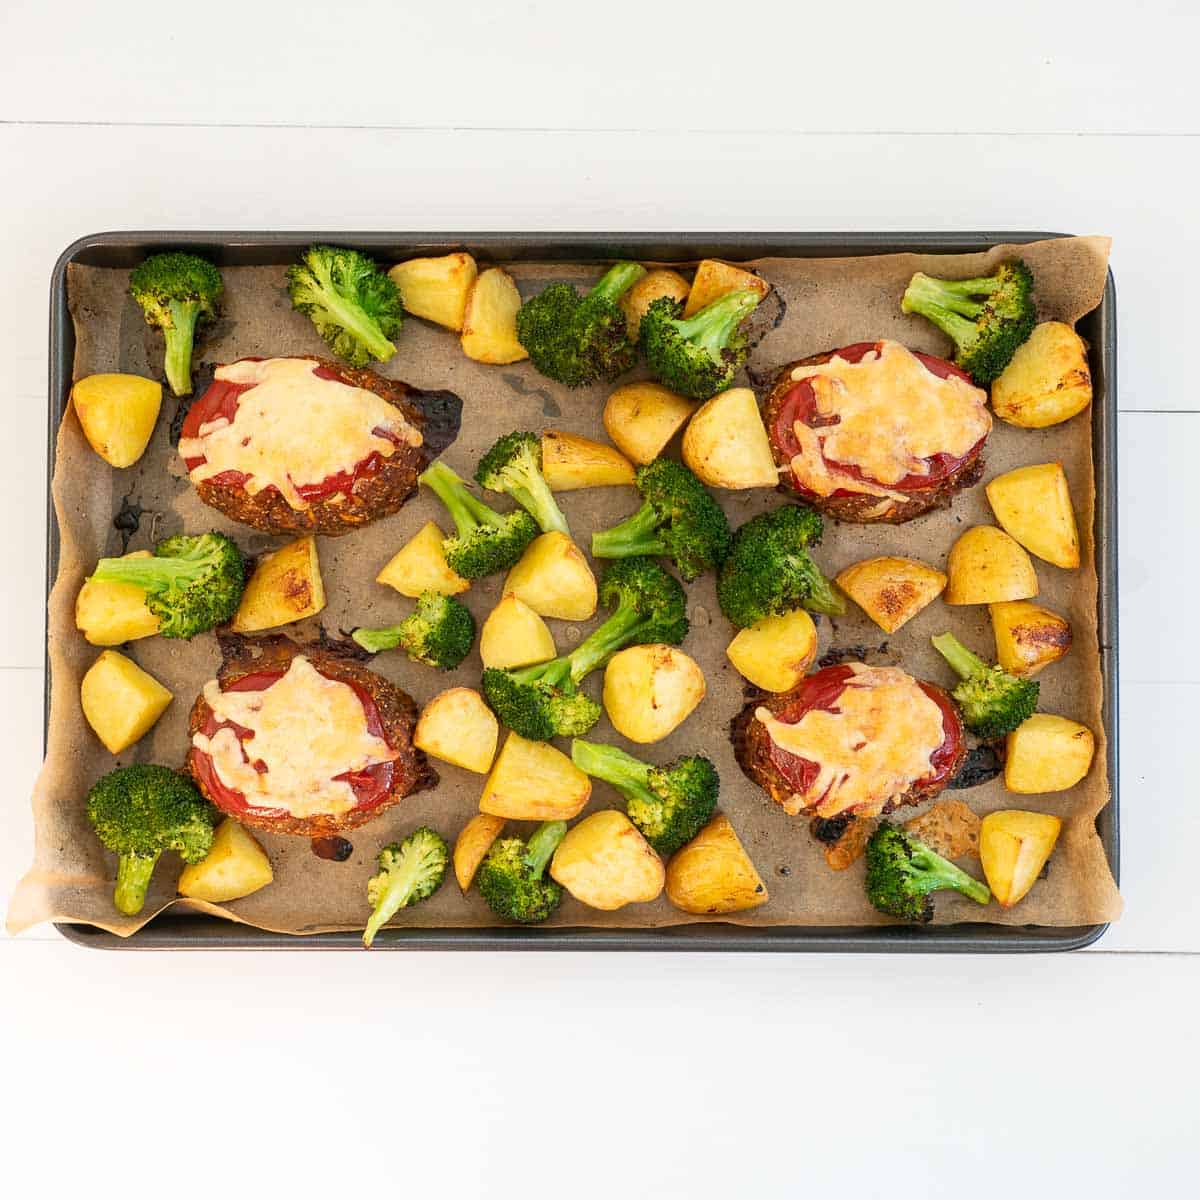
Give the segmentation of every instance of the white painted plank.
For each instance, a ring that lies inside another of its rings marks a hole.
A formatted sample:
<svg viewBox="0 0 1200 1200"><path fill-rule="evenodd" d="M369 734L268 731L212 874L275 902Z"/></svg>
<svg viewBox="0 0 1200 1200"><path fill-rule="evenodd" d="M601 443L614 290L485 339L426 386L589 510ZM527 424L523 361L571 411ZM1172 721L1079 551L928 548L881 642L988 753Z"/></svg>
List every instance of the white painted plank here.
<svg viewBox="0 0 1200 1200"><path fill-rule="evenodd" d="M17 880L30 868L34 843L31 803L32 790L42 759L42 718L43 672L39 669L23 670L1 669L0 677L0 739L5 761L3 817L0 821L0 909L6 910ZM27 937L45 940L58 940L53 928L43 927L29 932ZM9 941L0 932L0 945Z"/></svg>
<svg viewBox="0 0 1200 1200"><path fill-rule="evenodd" d="M15 48L0 79L0 115L26 121L262 123L459 128L814 131L1198 132L1191 52L1200 30L1193 5L1156 0L1135 7L1008 0L1001 18L973 24L956 0L930 0L916 7L866 0L851 9L768 0L740 13L724 0L690 0L685 16L676 5L610 0L604 6L536 0L515 6L468 0L450 7L353 0L330 9L282 0L209 0L202 21L185 12L174 19L151 0L127 0L115 6L73 5L65 21L62 8L30 0L5 5L4 42Z"/></svg>

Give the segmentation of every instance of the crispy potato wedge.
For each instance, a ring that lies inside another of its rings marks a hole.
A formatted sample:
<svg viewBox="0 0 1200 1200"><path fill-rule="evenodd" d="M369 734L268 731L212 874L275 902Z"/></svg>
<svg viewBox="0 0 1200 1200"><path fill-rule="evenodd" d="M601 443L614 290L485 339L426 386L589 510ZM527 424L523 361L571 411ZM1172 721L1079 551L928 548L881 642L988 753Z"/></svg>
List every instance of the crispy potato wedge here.
<svg viewBox="0 0 1200 1200"><path fill-rule="evenodd" d="M1066 655L1071 648L1073 636L1070 624L1066 618L1042 606L1026 601L1010 601L989 605L996 647L998 665L1012 674L1025 677L1031 676Z"/></svg>
<svg viewBox="0 0 1200 1200"><path fill-rule="evenodd" d="M817 644L817 631L809 613L801 608L781 614L769 616L738 632L727 648L726 655L737 671L752 684L767 691L785 693L798 685L816 656Z"/></svg>
<svg viewBox="0 0 1200 1200"><path fill-rule="evenodd" d="M273 882L273 870L269 858L261 845L246 828L231 818L225 818L216 828L211 848L207 856L199 863L185 866L176 888L181 896L219 904L246 897Z"/></svg>
<svg viewBox="0 0 1200 1200"><path fill-rule="evenodd" d="M505 581L504 592L514 594L539 615L566 620L581 621L590 618L596 610L598 593L596 580L584 554L568 536L552 530L534 539L526 549L521 558L511 569Z"/></svg>
<svg viewBox="0 0 1200 1200"><path fill-rule="evenodd" d="M75 383L71 392L71 401L86 438L94 451L114 468L128 468L140 459L153 433L161 406L162 386L156 381L129 374L105 373L84 377Z"/></svg>
<svg viewBox="0 0 1200 1200"><path fill-rule="evenodd" d="M1035 570L1028 554L1009 534L993 526L975 526L963 532L950 551L947 566L948 581L943 597L945 603L952 605L988 604L1034 597L1038 594L1038 583Z"/></svg>
<svg viewBox="0 0 1200 1200"><path fill-rule="evenodd" d="M320 568L315 537L306 535L260 558L246 587L231 623L234 632L245 633L274 628L317 614L325 607L326 599Z"/></svg>
<svg viewBox="0 0 1200 1200"><path fill-rule="evenodd" d="M391 268L388 274L399 289L405 310L413 315L429 320L454 331L462 331L469 293L478 275L476 262L471 255L460 252L442 256L410 259Z"/></svg>
<svg viewBox="0 0 1200 1200"><path fill-rule="evenodd" d="M628 647L614 655L604 671L603 702L610 720L616 730L632 741L646 745L663 739L683 722L703 699L706 689L703 672L695 660L678 648L663 644L644 644Z"/></svg>
<svg viewBox="0 0 1200 1200"><path fill-rule="evenodd" d="M478 813L469 820L456 839L453 850L453 863L456 880L463 894L468 891L480 865L505 826L505 819L484 813Z"/></svg>
<svg viewBox="0 0 1200 1200"><path fill-rule="evenodd" d="M731 388L707 401L692 416L683 437L682 454L684 461L703 482L714 487L733 489L777 486L779 478L755 396L751 388Z"/></svg>
<svg viewBox="0 0 1200 1200"><path fill-rule="evenodd" d="M547 661L556 655L557 651L552 634L543 619L515 594L506 593L484 622L480 637L480 654L485 668L506 668L519 667Z"/></svg>
<svg viewBox="0 0 1200 1200"><path fill-rule="evenodd" d="M686 301L691 287L686 279L677 272L669 269L658 268L649 271L636 282L623 296L620 303L625 314L629 340L635 343L639 340L641 321L652 302L665 296L679 302Z"/></svg>
<svg viewBox="0 0 1200 1200"><path fill-rule="evenodd" d="M967 856L980 858L980 818L963 801L952 799L939 799L925 812L904 822L904 830L941 856L951 860Z"/></svg>
<svg viewBox="0 0 1200 1200"><path fill-rule="evenodd" d="M402 595L417 598L425 591L433 591L447 595L455 595L466 591L470 586L469 581L459 576L446 562L442 546L445 536L436 523L429 521L409 539L377 575L376 582L392 587Z"/></svg>
<svg viewBox="0 0 1200 1200"><path fill-rule="evenodd" d="M711 915L732 913L757 907L769 901L768 890L726 816L719 813L693 840L673 855L667 867L666 890L671 905L687 913Z"/></svg>
<svg viewBox="0 0 1200 1200"><path fill-rule="evenodd" d="M915 559L886 556L859 561L844 569L836 578L837 583L884 632L894 633L926 607L944 591L948 582L945 574Z"/></svg>
<svg viewBox="0 0 1200 1200"><path fill-rule="evenodd" d="M606 911L616 910L628 904L653 901L663 891L666 871L658 855L624 814L615 810L605 810L592 814L569 830L556 850L550 865L550 875L576 899L590 907Z"/></svg>
<svg viewBox="0 0 1200 1200"><path fill-rule="evenodd" d="M1080 541L1069 489L1061 463L1054 462L1021 467L996 477L985 486L986 495L999 523L1007 533L1032 553L1056 566L1069 569L1080 565Z"/></svg>
<svg viewBox="0 0 1200 1200"><path fill-rule="evenodd" d="M770 284L756 274L719 260L705 258L697 267L684 311L684 316L689 317L719 298L733 291L750 290L757 292L761 301L770 290Z"/></svg>
<svg viewBox="0 0 1200 1200"><path fill-rule="evenodd" d="M1094 734L1085 726L1062 716L1036 712L1006 738L1005 784L1009 791L1022 794L1039 794L1065 790L1074 786L1086 776L1093 760L1095 745Z"/></svg>
<svg viewBox="0 0 1200 1200"><path fill-rule="evenodd" d="M1062 820L1054 815L1020 810L1003 810L988 814L982 821L980 832L980 854L986 880L995 898L1002 907L1008 908L1020 901L1032 888L1055 847L1062 827Z"/></svg>
<svg viewBox="0 0 1200 1200"><path fill-rule="evenodd" d="M75 614L76 625L90 644L102 646L113 646L157 634L160 625L159 618L147 608L145 591L135 585L116 582L86 580L77 596ZM129 558L150 557L151 551L141 549L124 556Z"/></svg>
<svg viewBox="0 0 1200 1200"><path fill-rule="evenodd" d="M528 358L527 353L518 340L516 332L516 315L521 305L520 294L511 276L500 268L493 267L482 271L474 282L469 293L463 319L461 345L466 356L478 362L493 364L509 364Z"/></svg>
<svg viewBox="0 0 1200 1200"><path fill-rule="evenodd" d="M634 464L645 465L657 458L675 434L688 420L698 407L697 403L673 392L658 382L641 381L619 387L608 397L603 412L603 420L606 431L614 443Z"/></svg>
<svg viewBox="0 0 1200 1200"><path fill-rule="evenodd" d="M105 650L83 676L80 687L81 705L86 719L110 753L117 754L134 744L153 726L172 699L172 693L157 680L127 657L111 650Z"/></svg>
<svg viewBox="0 0 1200 1200"><path fill-rule="evenodd" d="M414 745L431 756L480 774L487 774L495 755L499 732L498 720L477 691L464 687L452 687L434 696L422 709L413 736Z"/></svg>
<svg viewBox="0 0 1200 1200"><path fill-rule="evenodd" d="M510 731L486 782L480 802L481 812L509 819L534 821L571 820L587 805L591 790L590 778L573 764L571 759L549 743L530 741Z"/></svg>
<svg viewBox="0 0 1200 1200"><path fill-rule="evenodd" d="M1020 346L1003 372L991 385L991 404L995 415L1008 423L1025 428L1044 428L1066 421L1091 404L1093 392L1086 344L1071 326L1054 321L1037 324L1028 340Z"/></svg>
<svg viewBox="0 0 1200 1200"><path fill-rule="evenodd" d="M543 474L552 491L556 492L602 486L634 485L634 466L621 452L613 447L583 436L554 430L543 431L541 442Z"/></svg>

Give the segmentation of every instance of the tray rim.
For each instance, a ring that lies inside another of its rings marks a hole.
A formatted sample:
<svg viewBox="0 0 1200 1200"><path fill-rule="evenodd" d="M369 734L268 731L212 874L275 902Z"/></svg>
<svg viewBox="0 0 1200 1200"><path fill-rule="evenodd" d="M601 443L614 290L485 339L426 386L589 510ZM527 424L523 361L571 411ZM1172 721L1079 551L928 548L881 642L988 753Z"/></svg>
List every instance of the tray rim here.
<svg viewBox="0 0 1200 1200"><path fill-rule="evenodd" d="M72 380L74 333L67 308L66 268L89 253L181 247L207 250L221 259L226 251L280 252L324 240L380 252L393 246L444 253L463 246L497 251L496 258L536 260L589 261L633 254L633 249L662 248L662 261L716 257L840 257L905 252L961 253L1072 235L1041 231L752 232L634 233L595 232L529 233L515 232L185 231L112 230L80 236L61 252L51 274L47 424L47 487L46 598L58 568L59 534L51 492L57 435ZM1107 923L1075 927L1014 926L974 923L940 926L756 927L714 922L642 929L549 928L386 929L375 942L379 949L744 952L957 953L1039 953L1078 950L1093 944L1107 931ZM1091 348L1103 387L1102 402L1092 404L1098 625L1110 800L1097 818L1097 829L1117 882L1120 867L1117 549L1117 345L1115 281L1110 267L1101 303L1092 315L1100 335ZM125 939L86 923L54 923L69 942L92 948L124 950L342 950L362 948L356 931L301 935L273 933L211 916L166 911ZM51 686L47 631L44 627L43 756L48 735Z"/></svg>

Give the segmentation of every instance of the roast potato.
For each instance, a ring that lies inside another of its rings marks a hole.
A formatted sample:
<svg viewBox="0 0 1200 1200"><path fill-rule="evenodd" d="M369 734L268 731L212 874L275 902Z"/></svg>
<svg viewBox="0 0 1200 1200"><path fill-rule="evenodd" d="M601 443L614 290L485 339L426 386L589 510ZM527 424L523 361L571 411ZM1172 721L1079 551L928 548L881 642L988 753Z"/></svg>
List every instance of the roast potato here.
<svg viewBox="0 0 1200 1200"><path fill-rule="evenodd" d="M945 604L956 605L988 604L1034 597L1038 594L1038 582L1033 565L1027 553L1009 534L993 526L975 526L963 532L950 551L947 566L948 581L943 597Z"/></svg>
<svg viewBox="0 0 1200 1200"><path fill-rule="evenodd" d="M497 719L478 692L467 687L452 687L434 696L422 709L413 736L414 745L431 756L480 774L487 774L495 755L499 731Z"/></svg>
<svg viewBox="0 0 1200 1200"><path fill-rule="evenodd" d="M261 558L246 586L230 625L234 632L247 633L274 628L317 614L325 607L326 599L320 570L316 541L312 535L306 535Z"/></svg>
<svg viewBox="0 0 1200 1200"><path fill-rule="evenodd" d="M144 452L155 427L161 406L162 386L157 381L127 374L105 373L84 377L73 385L71 401L86 438L94 451L114 468L126 468L137 462Z"/></svg>
<svg viewBox="0 0 1200 1200"><path fill-rule="evenodd" d="M1082 780L1090 770L1095 748L1095 737L1086 726L1061 716L1036 712L1006 737L1005 786L1012 792L1023 794L1038 794L1067 790Z"/></svg>
<svg viewBox="0 0 1200 1200"><path fill-rule="evenodd" d="M127 657L111 650L105 650L83 676L80 688L81 705L87 721L110 753L117 754L137 742L155 723L172 699L172 693L157 680Z"/></svg>
<svg viewBox="0 0 1200 1200"><path fill-rule="evenodd" d="M697 267L684 310L684 316L689 317L722 296L734 291L749 290L757 292L761 301L770 290L770 283L749 271L715 259L706 259L701 261Z"/></svg>
<svg viewBox="0 0 1200 1200"><path fill-rule="evenodd" d="M594 813L570 829L556 850L550 865L550 875L576 899L593 908L610 912L628 904L655 900L663 890L665 873L661 859L625 815L614 809Z"/></svg>
<svg viewBox="0 0 1200 1200"><path fill-rule="evenodd" d="M478 275L476 262L471 255L459 252L437 257L412 258L395 266L387 273L399 289L404 308L408 312L455 331L462 331L468 297Z"/></svg>
<svg viewBox="0 0 1200 1200"><path fill-rule="evenodd" d="M514 732L510 732L486 782L480 805L481 812L509 819L537 821L570 820L587 805L591 790L590 778L575 766L569 757L548 743L527 740Z"/></svg>
<svg viewBox="0 0 1200 1200"><path fill-rule="evenodd" d="M512 668L543 662L555 657L557 651L552 634L543 619L515 594L506 593L484 622L480 637L480 655L485 668Z"/></svg>
<svg viewBox="0 0 1200 1200"><path fill-rule="evenodd" d="M461 345L466 356L478 362L493 364L509 364L528 358L527 353L518 340L516 332L516 315L522 303L516 284L506 271L493 266L479 274L469 292L463 319Z"/></svg>
<svg viewBox="0 0 1200 1200"><path fill-rule="evenodd" d="M751 388L731 388L707 401L692 416L683 437L682 454L684 461L703 482L711 486L732 489L777 486L779 477L755 396Z"/></svg>
<svg viewBox="0 0 1200 1200"><path fill-rule="evenodd" d="M514 594L534 611L542 616L575 621L587 620L595 613L598 593L596 580L584 554L567 535L556 530L535 537L509 572L504 584L504 592Z"/></svg>
<svg viewBox="0 0 1200 1200"><path fill-rule="evenodd" d="M726 914L756 908L769 900L768 890L726 816L718 813L692 841L671 857L666 874L666 890L669 901L677 908L687 913L706 915Z"/></svg>
<svg viewBox="0 0 1200 1200"><path fill-rule="evenodd" d="M503 829L505 824L504 819L485 813L478 813L469 820L455 841L453 852L453 863L456 880L462 892L466 893L470 887L478 868Z"/></svg>
<svg viewBox="0 0 1200 1200"><path fill-rule="evenodd" d="M377 575L376 581L391 587L403 595L416 598L428 590L447 595L455 595L468 590L470 582L459 576L447 563L443 550L444 534L434 522L429 521L393 556Z"/></svg>
<svg viewBox="0 0 1200 1200"><path fill-rule="evenodd" d="M1056 462L1021 467L996 477L985 486L986 495L999 523L1007 533L1033 554L1057 566L1068 569L1077 568L1081 561L1079 536L1066 477L1061 464Z"/></svg>
<svg viewBox="0 0 1200 1200"><path fill-rule="evenodd" d="M994 633L998 664L1009 673L1019 676L1031 676L1067 654L1072 644L1072 629L1067 619L1047 608L1027 601L1010 601L990 605L989 609Z"/></svg>
<svg viewBox="0 0 1200 1200"><path fill-rule="evenodd" d="M706 685L702 670L690 656L673 646L662 644L644 644L628 647L614 655L604 671L603 702L609 719L617 731L632 741L643 744L653 743L667 736L685 720L705 696Z"/></svg>
<svg viewBox="0 0 1200 1200"><path fill-rule="evenodd" d="M261 845L246 828L231 818L225 818L216 828L209 853L200 863L185 866L177 885L178 894L186 897L219 904L246 897L273 882L273 871L269 858Z"/></svg>
<svg viewBox="0 0 1200 1200"><path fill-rule="evenodd" d="M817 648L817 631L809 613L801 608L776 615L770 615L739 631L727 647L726 654L735 669L752 684L769 692L787 692L798 685L815 657Z"/></svg>
<svg viewBox="0 0 1200 1200"><path fill-rule="evenodd" d="M1037 325L1028 340L1019 347L1005 370L991 385L991 403L995 415L1008 423L1027 428L1044 428L1067 420L1088 406L1092 399L1092 386L1086 345L1072 327L1061 322L1051 321Z"/></svg>
<svg viewBox="0 0 1200 1200"><path fill-rule="evenodd" d="M603 422L607 433L614 443L634 464L645 465L657 458L678 430L686 423L698 406L696 402L681 396L657 382L642 381L623 385L610 394L603 411Z"/></svg>
<svg viewBox="0 0 1200 1200"><path fill-rule="evenodd" d="M614 447L579 435L560 431L548 430L543 432L541 442L543 474L552 491L556 492L601 486L633 485L635 481L633 465Z"/></svg>
<svg viewBox="0 0 1200 1200"><path fill-rule="evenodd" d="M894 633L932 602L947 586L947 578L945 574L915 559L886 556L859 561L844 569L836 578L836 582L884 632Z"/></svg>
<svg viewBox="0 0 1200 1200"><path fill-rule="evenodd" d="M1049 814L1017 810L1004 810L988 814L982 821L980 832L980 855L986 880L995 898L1002 907L1011 907L1027 894L1037 879L1055 847L1062 825L1060 818Z"/></svg>
<svg viewBox="0 0 1200 1200"><path fill-rule="evenodd" d="M659 268L649 271L628 289L619 302L625 315L629 340L636 343L639 339L641 321L649 307L654 301L667 296L676 301L686 301L691 287L685 278L674 270Z"/></svg>
<svg viewBox="0 0 1200 1200"><path fill-rule="evenodd" d="M160 625L159 618L147 608L145 591L135 585L119 582L86 580L76 599L75 622L90 644L102 646L113 646L157 634ZM151 551L141 550L123 556L128 558L151 557Z"/></svg>

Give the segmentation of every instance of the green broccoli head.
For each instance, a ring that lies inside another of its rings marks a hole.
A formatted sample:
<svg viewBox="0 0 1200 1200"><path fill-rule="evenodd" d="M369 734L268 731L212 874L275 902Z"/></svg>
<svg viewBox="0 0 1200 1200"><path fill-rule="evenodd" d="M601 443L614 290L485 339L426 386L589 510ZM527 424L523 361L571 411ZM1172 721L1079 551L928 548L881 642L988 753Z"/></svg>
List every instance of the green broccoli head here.
<svg viewBox="0 0 1200 1200"><path fill-rule="evenodd" d="M178 535L161 540L150 558L105 558L98 562L90 579L131 584L145 591L147 608L160 619L159 633L169 638L191 638L229 620L236 611L245 586L243 559L236 543L216 531L200 535Z"/></svg>
<svg viewBox="0 0 1200 1200"><path fill-rule="evenodd" d="M568 525L542 472L541 440L532 432L514 432L500 438L482 458L475 474L475 481L486 489L508 495L530 514L543 532L555 531L570 535Z"/></svg>
<svg viewBox="0 0 1200 1200"><path fill-rule="evenodd" d="M596 724L601 714L600 705L579 690L570 677L570 661L564 656L548 663L517 669L486 668L482 674L482 690L486 701L503 723L521 736L531 740L547 741L557 736L572 736L586 732Z"/></svg>
<svg viewBox="0 0 1200 1200"><path fill-rule="evenodd" d="M736 372L746 360L749 348L747 339L740 329L741 322L758 306L760 296L752 290L738 290L720 297L687 319L682 318L683 305L667 296L651 303L641 322L640 337L647 363L655 377L673 391L692 399L705 400L729 387Z"/></svg>
<svg viewBox="0 0 1200 1200"><path fill-rule="evenodd" d="M372 629L359 627L351 635L356 643L373 654L400 646L412 660L441 669L453 669L460 665L472 648L475 634L474 618L466 606L453 597L427 590L420 595L414 612L398 625Z"/></svg>
<svg viewBox="0 0 1200 1200"><path fill-rule="evenodd" d="M188 778L164 766L145 764L118 768L103 776L91 789L87 798L87 816L104 846L118 855L118 870L114 901L121 912L131 916L141 911L155 865L163 851L174 850L188 863L198 863L207 856L212 844L216 812Z"/></svg>
<svg viewBox="0 0 1200 1200"><path fill-rule="evenodd" d="M829 615L841 615L846 609L842 595L820 571L807 549L819 543L824 527L819 513L804 505L789 505L753 518L736 531L718 581L718 600L723 613L734 625L745 629L764 617L802 607Z"/></svg>
<svg viewBox="0 0 1200 1200"><path fill-rule="evenodd" d="M497 513L472 494L464 481L449 467L439 461L431 465L419 478L443 502L455 524L458 533L443 540L443 552L450 567L463 578L475 579L506 570L515 564L539 531L536 521L523 508L504 514Z"/></svg>
<svg viewBox="0 0 1200 1200"><path fill-rule="evenodd" d="M623 523L592 534L592 554L600 558L618 558L630 556L665 556L671 558L683 579L689 582L710 568L719 567L729 552L731 532L724 512L698 478L685 466L672 460L660 458L636 471L636 482L644 501L639 511Z"/></svg>
<svg viewBox="0 0 1200 1200"><path fill-rule="evenodd" d="M948 632L931 639L933 645L960 678L961 682L951 692L962 713L964 723L969 730L984 739L996 739L1009 734L1036 711L1040 688L1037 681L1017 678L997 666L990 665L967 649L955 636Z"/></svg>
<svg viewBox="0 0 1200 1200"><path fill-rule="evenodd" d="M443 882L450 857L449 845L434 829L422 825L401 842L388 844L379 852L377 860L379 870L367 882L367 898L373 909L363 933L363 945L369 949L377 933L400 909L420 903L434 893Z"/></svg>
<svg viewBox="0 0 1200 1200"><path fill-rule="evenodd" d="M191 364L195 332L198 327L214 320L218 314L223 293L223 282L219 270L205 259L189 253L171 252L150 256L131 272L129 292L141 309L147 324L162 331L165 339L165 373L174 396L186 396L192 393Z"/></svg>
<svg viewBox="0 0 1200 1200"><path fill-rule="evenodd" d="M616 263L584 297L567 283L553 284L523 303L516 316L517 337L538 372L571 388L603 380L612 380L636 362L636 349L629 340L625 315L620 306L620 298L646 271L639 265L628 261Z"/></svg>
<svg viewBox="0 0 1200 1200"><path fill-rule="evenodd" d="M652 847L662 856L669 856L695 837L715 813L719 789L719 778L714 765L708 758L698 755L684 756L661 768L647 764L615 747L576 739L572 744L572 760L579 769L614 786L626 799L628 816Z"/></svg>
<svg viewBox="0 0 1200 1200"><path fill-rule="evenodd" d="M321 337L337 356L356 367L364 367L374 359L384 363L396 353L393 340L401 329L404 313L398 288L370 257L354 250L324 245L314 245L304 252L299 263L292 265L287 272L288 288L293 308L309 316Z"/></svg>
<svg viewBox="0 0 1200 1200"><path fill-rule="evenodd" d="M930 893L940 890L954 890L985 906L992 896L988 887L904 832L901 828L883 821L871 837L865 850L867 896L876 910L911 923L928 923L933 917L933 905Z"/></svg>
<svg viewBox="0 0 1200 1200"><path fill-rule="evenodd" d="M565 822L555 821L542 824L526 843L518 838L501 839L493 845L478 870L476 880L481 895L495 914L505 919L526 924L544 921L554 912L562 898L562 887L551 879L544 877L545 868L565 835L567 827Z"/></svg>
<svg viewBox="0 0 1200 1200"><path fill-rule="evenodd" d="M1011 360L1016 351L1029 337L1036 323L1032 273L1022 260L1003 262L991 276L964 280L945 280L918 273L912 277L902 299L902 312L922 315L949 336L955 343L955 363L970 375L977 384L986 385L998 377Z"/></svg>

